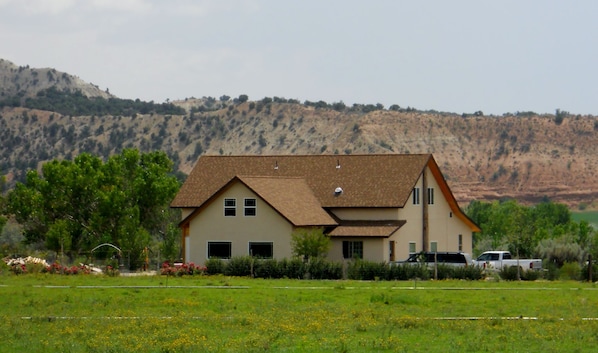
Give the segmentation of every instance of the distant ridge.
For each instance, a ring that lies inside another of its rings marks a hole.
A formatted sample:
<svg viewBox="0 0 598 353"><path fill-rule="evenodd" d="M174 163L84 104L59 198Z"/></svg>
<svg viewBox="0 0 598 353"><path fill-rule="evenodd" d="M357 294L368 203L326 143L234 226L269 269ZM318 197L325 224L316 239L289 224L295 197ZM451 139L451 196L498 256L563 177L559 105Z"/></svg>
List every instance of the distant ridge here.
<svg viewBox="0 0 598 353"><path fill-rule="evenodd" d="M143 152L159 150L166 152L174 163L175 172L188 174L200 155L255 155L433 153L459 204L464 205L473 200L487 201L514 198L526 203L533 203L548 199L565 203L574 208L598 208L598 118L590 115L574 115L557 110L555 114L538 114L531 112L486 116L482 112L459 114L417 110L409 107L371 105L346 106L341 103L305 102L277 97L268 97L253 101L244 95L234 98L228 96L193 98L158 104L119 99L70 75L50 69L29 69L0 59L0 175L6 175L9 188L17 181L24 181L28 170L39 169L43 163L55 159L71 159L81 153L86 152L105 158L126 148L136 148ZM24 105L3 104L12 98L34 104ZM56 94L62 90L81 92ZM85 94L90 95L88 99L80 99Z"/></svg>
<svg viewBox="0 0 598 353"><path fill-rule="evenodd" d="M23 98L34 97L41 91L52 87L60 91L79 91L85 96L91 98L91 97L112 98L114 96L94 85L86 82L78 77L50 68L30 68L29 65L25 66L18 66L8 60L0 59L0 98L19 96Z"/></svg>

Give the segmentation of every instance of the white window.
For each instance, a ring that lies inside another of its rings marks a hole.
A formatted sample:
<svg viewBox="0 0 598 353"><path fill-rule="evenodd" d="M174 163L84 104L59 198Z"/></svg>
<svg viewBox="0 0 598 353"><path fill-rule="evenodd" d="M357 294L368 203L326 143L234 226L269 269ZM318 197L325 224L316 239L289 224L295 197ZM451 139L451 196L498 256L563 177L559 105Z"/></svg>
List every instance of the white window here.
<svg viewBox="0 0 598 353"><path fill-rule="evenodd" d="M236 216L236 199L232 198L225 198L224 201L224 216L229 216L233 217Z"/></svg>
<svg viewBox="0 0 598 353"><path fill-rule="evenodd" d="M420 188L414 188L413 191L412 196L413 194L413 204L415 205L419 205L420 203Z"/></svg>
<svg viewBox="0 0 598 353"><path fill-rule="evenodd" d="M256 216L256 208L257 204L255 198L248 198L244 199L244 215L247 216Z"/></svg>
<svg viewBox="0 0 598 353"><path fill-rule="evenodd" d="M434 204L434 188L428 188L427 191L427 203L430 205Z"/></svg>
<svg viewBox="0 0 598 353"><path fill-rule="evenodd" d="M414 242L409 242L409 254L411 255L416 253L416 243Z"/></svg>
<svg viewBox="0 0 598 353"><path fill-rule="evenodd" d="M462 234L459 234L458 237L458 251L463 251L463 238Z"/></svg>
<svg viewBox="0 0 598 353"><path fill-rule="evenodd" d="M438 245L436 241L432 241L431 243L430 241L430 251L433 252L437 252L438 250L438 246L436 245Z"/></svg>
<svg viewBox="0 0 598 353"><path fill-rule="evenodd" d="M208 242L208 248L207 250L208 254L208 258L230 259L232 252L232 242Z"/></svg>

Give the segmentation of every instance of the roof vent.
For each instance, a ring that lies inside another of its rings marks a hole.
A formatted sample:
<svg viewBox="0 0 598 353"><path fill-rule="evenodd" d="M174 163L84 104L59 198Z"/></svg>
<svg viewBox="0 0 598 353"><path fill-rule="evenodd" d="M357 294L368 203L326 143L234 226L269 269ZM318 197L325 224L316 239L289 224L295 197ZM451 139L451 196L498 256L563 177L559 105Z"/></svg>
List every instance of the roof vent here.
<svg viewBox="0 0 598 353"><path fill-rule="evenodd" d="M341 187L337 187L334 191L334 195L336 196L340 196L343 192L343 189Z"/></svg>
<svg viewBox="0 0 598 353"><path fill-rule="evenodd" d="M340 162L341 161L337 159L337 162L336 169L340 169L341 167Z"/></svg>
<svg viewBox="0 0 598 353"><path fill-rule="evenodd" d="M278 168L278 163L276 160L275 163L274 170L278 170L279 166Z"/></svg>

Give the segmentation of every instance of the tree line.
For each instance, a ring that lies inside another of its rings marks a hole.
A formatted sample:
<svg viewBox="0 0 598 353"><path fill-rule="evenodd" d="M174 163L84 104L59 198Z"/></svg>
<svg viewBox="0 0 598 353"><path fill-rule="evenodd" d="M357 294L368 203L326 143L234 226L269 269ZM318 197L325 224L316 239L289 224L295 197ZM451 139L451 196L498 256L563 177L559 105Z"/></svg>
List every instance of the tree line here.
<svg viewBox="0 0 598 353"><path fill-rule="evenodd" d="M142 266L144 248L159 251L163 260L178 260L180 249L179 211L170 208L169 204L179 190L181 182L173 173L173 161L163 152L142 153L134 149L126 149L104 160L89 153L83 153L71 160L54 160L43 165L39 173L35 170L28 171L24 182L18 182L13 189L0 195L0 248L2 256L32 249L43 249L65 254L71 261L88 254L91 249L102 243L110 243L126 251L132 268ZM595 230L585 221L575 222L567 206L546 200L534 206L521 205L515 199L491 202L472 201L466 208L466 213L483 231L474 235L474 255L487 250L509 250L518 257L539 257L558 267L575 262L582 264L590 253L598 259L598 237ZM316 234L299 232L293 235L293 247L296 256L316 258L325 253L329 244L328 239L320 232ZM1 227L8 228L8 218L19 224L18 243L5 237ZM0 190L4 190L5 178L0 178Z"/></svg>
<svg viewBox="0 0 598 353"><path fill-rule="evenodd" d="M142 266L144 249L153 248L162 251L164 258L174 258L178 255L177 246L179 238L177 224L180 216L168 206L181 185L172 173L172 161L162 152L141 153L133 149L128 149L104 161L85 152L72 160L55 160L43 165L39 174L35 169L28 172L24 183L18 183L3 199L3 213L11 217L22 227L22 242L32 248L52 250L67 255L71 261L89 254L90 250L100 244L109 243L127 252L117 255L129 258L131 269Z"/></svg>
<svg viewBox="0 0 598 353"><path fill-rule="evenodd" d="M596 231L587 221L576 222L572 218L572 214L566 205L552 202L546 199L536 205L526 206L512 199L492 202L472 201L465 210L467 214L483 231L474 235L474 253L480 253L487 250L507 250L521 258L530 257L542 258L555 266L560 267L567 263L577 263L581 264L587 260L587 256L591 254L596 260L598 253L598 237Z"/></svg>
<svg viewBox="0 0 598 353"><path fill-rule="evenodd" d="M137 100L115 98L89 97L85 96L79 90L71 91L65 91L59 90L55 87L51 87L37 93L36 97L25 98L18 95L0 100L0 107L6 106L13 107L21 107L55 112L63 115L78 116L94 115L99 116L105 115L122 116L131 116L135 114L145 114L182 115L186 114L184 109L171 103L165 103L157 104L153 102L147 102L136 99Z"/></svg>

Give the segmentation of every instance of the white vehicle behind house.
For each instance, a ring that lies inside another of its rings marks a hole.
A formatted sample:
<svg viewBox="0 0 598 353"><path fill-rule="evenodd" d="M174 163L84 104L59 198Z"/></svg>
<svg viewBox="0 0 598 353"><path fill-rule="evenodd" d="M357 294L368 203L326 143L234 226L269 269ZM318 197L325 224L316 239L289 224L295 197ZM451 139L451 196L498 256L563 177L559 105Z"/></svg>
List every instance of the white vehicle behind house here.
<svg viewBox="0 0 598 353"><path fill-rule="evenodd" d="M516 266L524 270L542 270L542 259L514 259L509 251L488 251L481 254L473 263L486 269L496 270L500 270L504 267Z"/></svg>

